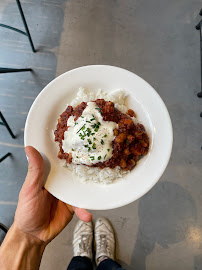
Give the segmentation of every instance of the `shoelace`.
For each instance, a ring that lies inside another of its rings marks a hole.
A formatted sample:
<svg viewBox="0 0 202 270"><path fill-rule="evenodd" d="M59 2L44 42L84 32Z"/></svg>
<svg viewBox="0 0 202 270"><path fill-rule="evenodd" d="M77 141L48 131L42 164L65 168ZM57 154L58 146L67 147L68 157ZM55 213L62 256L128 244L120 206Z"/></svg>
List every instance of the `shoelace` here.
<svg viewBox="0 0 202 270"><path fill-rule="evenodd" d="M89 238L91 237L88 235L81 235L81 239L79 245L80 252L88 252L88 251L90 247Z"/></svg>
<svg viewBox="0 0 202 270"><path fill-rule="evenodd" d="M99 249L105 251L109 252L109 247L107 239L107 236L105 235L100 235L99 239L98 240L98 245Z"/></svg>

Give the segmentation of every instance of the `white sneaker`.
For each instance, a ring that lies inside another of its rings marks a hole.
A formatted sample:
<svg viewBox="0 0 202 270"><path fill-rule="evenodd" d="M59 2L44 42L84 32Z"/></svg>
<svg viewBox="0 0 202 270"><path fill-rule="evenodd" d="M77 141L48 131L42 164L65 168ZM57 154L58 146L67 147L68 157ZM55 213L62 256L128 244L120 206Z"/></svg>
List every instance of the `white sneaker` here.
<svg viewBox="0 0 202 270"><path fill-rule="evenodd" d="M110 258L114 260L115 254L115 239L113 229L110 223L104 218L98 218L95 224L95 234L96 254L96 260L97 266L102 260L102 258L106 257Z"/></svg>
<svg viewBox="0 0 202 270"><path fill-rule="evenodd" d="M90 258L92 261L93 256L92 251L93 231L93 227L92 222L89 222L87 223L80 220L79 220L76 225L75 230L74 228L73 243L74 256L84 256Z"/></svg>

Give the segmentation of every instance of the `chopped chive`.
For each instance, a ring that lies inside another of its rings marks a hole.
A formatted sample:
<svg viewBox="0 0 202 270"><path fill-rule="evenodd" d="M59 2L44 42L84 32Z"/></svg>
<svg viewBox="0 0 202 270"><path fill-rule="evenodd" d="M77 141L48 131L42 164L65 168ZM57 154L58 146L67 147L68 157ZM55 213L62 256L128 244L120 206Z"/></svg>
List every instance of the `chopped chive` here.
<svg viewBox="0 0 202 270"><path fill-rule="evenodd" d="M85 117L81 116L79 117L83 118Z"/></svg>
<svg viewBox="0 0 202 270"><path fill-rule="evenodd" d="M78 124L76 121L74 124L74 126Z"/></svg>
<svg viewBox="0 0 202 270"><path fill-rule="evenodd" d="M80 130L84 130L85 128L85 123L77 132L77 134Z"/></svg>
<svg viewBox="0 0 202 270"><path fill-rule="evenodd" d="M105 134L104 137L107 137L107 134Z"/></svg>
<svg viewBox="0 0 202 270"><path fill-rule="evenodd" d="M75 157L78 158L78 156Z"/></svg>
<svg viewBox="0 0 202 270"><path fill-rule="evenodd" d="M101 111L101 108L97 107L99 108L94 108L96 109L100 111Z"/></svg>
<svg viewBox="0 0 202 270"><path fill-rule="evenodd" d="M83 146L87 148L88 146L89 145L85 145Z"/></svg>
<svg viewBox="0 0 202 270"><path fill-rule="evenodd" d="M91 160L93 161L94 160L94 156L90 156Z"/></svg>
<svg viewBox="0 0 202 270"><path fill-rule="evenodd" d="M90 119L90 121L94 121L95 120L95 116L93 115L91 116L94 118Z"/></svg>
<svg viewBox="0 0 202 270"><path fill-rule="evenodd" d="M98 125L101 125L100 121L99 123L98 121Z"/></svg>
<svg viewBox="0 0 202 270"><path fill-rule="evenodd" d="M94 143L93 142L92 149L96 149L96 144Z"/></svg>
<svg viewBox="0 0 202 270"><path fill-rule="evenodd" d="M73 149L72 147L72 151L76 151Z"/></svg>
<svg viewBox="0 0 202 270"><path fill-rule="evenodd" d="M88 147L88 151L92 150L90 149L92 148Z"/></svg>
<svg viewBox="0 0 202 270"><path fill-rule="evenodd" d="M99 128L96 127L94 130L96 132L97 132Z"/></svg>
<svg viewBox="0 0 202 270"><path fill-rule="evenodd" d="M101 158L101 156L99 156L98 159L99 161Z"/></svg>
<svg viewBox="0 0 202 270"><path fill-rule="evenodd" d="M94 135L96 133L91 133L91 135Z"/></svg>
<svg viewBox="0 0 202 270"><path fill-rule="evenodd" d="M88 140L89 144L92 144L91 140L89 138Z"/></svg>
<svg viewBox="0 0 202 270"><path fill-rule="evenodd" d="M86 120L87 123L91 123L91 122Z"/></svg>
<svg viewBox="0 0 202 270"><path fill-rule="evenodd" d="M108 153L110 150L111 149L107 149Z"/></svg>
<svg viewBox="0 0 202 270"><path fill-rule="evenodd" d="M105 154L104 159L106 158L107 154Z"/></svg>
<svg viewBox="0 0 202 270"><path fill-rule="evenodd" d="M93 140L95 141L96 139L94 136Z"/></svg>
<svg viewBox="0 0 202 270"><path fill-rule="evenodd" d="M104 142L101 138L101 143L103 146Z"/></svg>
<svg viewBox="0 0 202 270"><path fill-rule="evenodd" d="M103 109L99 108L94 108L97 109L102 115L102 111L101 110Z"/></svg>

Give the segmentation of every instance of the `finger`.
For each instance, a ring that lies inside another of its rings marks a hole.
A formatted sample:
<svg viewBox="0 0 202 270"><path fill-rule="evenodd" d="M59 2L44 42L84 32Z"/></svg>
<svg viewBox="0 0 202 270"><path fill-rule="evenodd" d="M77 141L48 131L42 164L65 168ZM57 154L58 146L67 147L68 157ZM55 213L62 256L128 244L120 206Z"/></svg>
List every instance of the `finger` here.
<svg viewBox="0 0 202 270"><path fill-rule="evenodd" d="M79 219L80 219L85 222L90 222L92 219L92 214L87 211L87 210L80 208L79 208L72 206L72 207Z"/></svg>
<svg viewBox="0 0 202 270"><path fill-rule="evenodd" d="M35 186L39 188L42 188L44 183L45 168L43 159L40 153L34 148L30 146L26 146L28 147L25 147L25 152L28 158L29 165L28 168L28 172L26 178L25 183L30 184L32 184L32 186Z"/></svg>

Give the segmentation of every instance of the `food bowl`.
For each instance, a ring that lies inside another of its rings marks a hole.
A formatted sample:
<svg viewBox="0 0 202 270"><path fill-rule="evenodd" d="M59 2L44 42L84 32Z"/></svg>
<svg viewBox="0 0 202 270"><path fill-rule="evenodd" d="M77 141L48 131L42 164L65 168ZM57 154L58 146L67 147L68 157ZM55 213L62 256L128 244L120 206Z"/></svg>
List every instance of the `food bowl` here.
<svg viewBox="0 0 202 270"><path fill-rule="evenodd" d="M51 194L68 204L82 208L94 210L100 210L111 209L123 206L136 200L149 191L158 181L166 168L171 155L173 138L172 126L168 111L163 101L156 91L145 81L135 74L126 70L117 67L102 65L95 65L91 66L85 66L71 70L61 75L48 84L40 93L35 100L29 112L25 126L25 146L30 145L36 148L43 156L46 162L47 176L45 187ZM126 91L128 95L128 107L134 110L137 116L137 120L144 125L150 140L150 144L149 153L140 160L132 171L122 178L115 181L111 184L106 185L91 183L83 183L67 168L63 166L57 156L58 152L58 146L54 141L53 131L55 130L58 117L64 111L66 107L76 96L77 91L80 86L95 91L100 88L107 92L117 89L122 89Z"/></svg>

